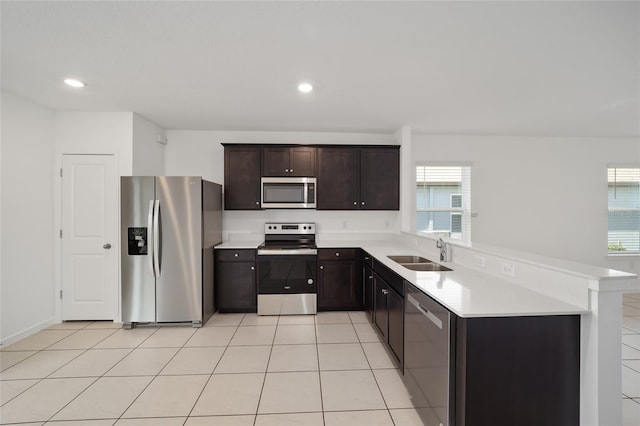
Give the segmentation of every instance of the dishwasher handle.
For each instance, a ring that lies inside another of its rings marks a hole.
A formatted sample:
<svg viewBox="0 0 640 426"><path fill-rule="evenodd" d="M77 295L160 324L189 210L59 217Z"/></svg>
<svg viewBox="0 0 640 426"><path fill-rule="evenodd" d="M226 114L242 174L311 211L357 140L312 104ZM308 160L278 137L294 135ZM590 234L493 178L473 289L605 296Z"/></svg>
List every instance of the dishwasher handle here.
<svg viewBox="0 0 640 426"><path fill-rule="evenodd" d="M408 295L407 300L414 306L427 318L442 331L443 327L443 321L439 318L427 308L418 302L412 295Z"/></svg>

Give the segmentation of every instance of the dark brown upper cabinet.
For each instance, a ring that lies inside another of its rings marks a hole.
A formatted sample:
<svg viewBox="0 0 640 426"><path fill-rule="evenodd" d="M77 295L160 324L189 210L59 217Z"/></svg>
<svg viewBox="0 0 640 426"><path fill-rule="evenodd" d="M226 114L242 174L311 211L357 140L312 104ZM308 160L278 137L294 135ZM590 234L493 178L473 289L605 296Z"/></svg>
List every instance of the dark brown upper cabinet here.
<svg viewBox="0 0 640 426"><path fill-rule="evenodd" d="M317 204L317 209L328 210L342 210L357 209L359 204L359 151L357 148L345 147L318 148Z"/></svg>
<svg viewBox="0 0 640 426"><path fill-rule="evenodd" d="M318 209L327 210L399 210L399 147L393 146L369 147L341 147L318 147Z"/></svg>
<svg viewBox="0 0 640 426"><path fill-rule="evenodd" d="M399 148L389 147L382 148L364 148L360 149L360 208L370 210L399 210Z"/></svg>
<svg viewBox="0 0 640 426"><path fill-rule="evenodd" d="M261 177L260 173L261 167L261 156L262 150L261 146L244 145L224 146L224 192L225 210L257 210L261 209Z"/></svg>
<svg viewBox="0 0 640 426"><path fill-rule="evenodd" d="M262 154L262 176L269 177L316 177L316 153L317 149L313 147L296 147L264 146Z"/></svg>

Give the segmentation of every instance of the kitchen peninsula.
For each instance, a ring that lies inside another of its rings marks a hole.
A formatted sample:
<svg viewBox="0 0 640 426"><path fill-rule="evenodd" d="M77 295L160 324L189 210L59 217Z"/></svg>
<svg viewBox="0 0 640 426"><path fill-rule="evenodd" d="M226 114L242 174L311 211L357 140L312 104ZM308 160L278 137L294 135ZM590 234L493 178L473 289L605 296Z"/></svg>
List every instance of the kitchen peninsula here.
<svg viewBox="0 0 640 426"><path fill-rule="evenodd" d="M481 319L500 320L505 325L509 320L542 321L530 324L533 337L538 326L545 334L556 333L541 353L548 352L553 345L561 345L561 349L548 354L552 357L546 360L534 357L502 359L506 364L539 372L536 362L547 363L547 368L562 366L566 386L563 403L556 414L564 416L561 424L597 425L621 423L621 402L618 394L610 390L621 388L621 378L619 370L622 291L638 291L633 274L502 251L487 247L470 247L449 242L448 248L451 261L444 264L452 271L436 272L411 271L390 259L391 255L418 255L438 261L439 252L433 239L403 234L346 234L318 235L318 249L343 248L357 248L373 257L378 264L400 277L403 281L442 306L458 319L458 324ZM258 241L251 241L252 234L241 234L218 246L218 250L258 247ZM450 412L461 422L465 413L459 410L466 400L462 394L452 395L451 400L456 400L458 412ZM517 278L508 276L501 272L501 264L506 262L518 271ZM545 317L557 319L561 322L542 325ZM478 257L482 258L484 268L478 266ZM465 424L474 424L468 417ZM458 363L457 370L465 366ZM468 404L467 412L474 407ZM459 356L458 361L466 358Z"/></svg>

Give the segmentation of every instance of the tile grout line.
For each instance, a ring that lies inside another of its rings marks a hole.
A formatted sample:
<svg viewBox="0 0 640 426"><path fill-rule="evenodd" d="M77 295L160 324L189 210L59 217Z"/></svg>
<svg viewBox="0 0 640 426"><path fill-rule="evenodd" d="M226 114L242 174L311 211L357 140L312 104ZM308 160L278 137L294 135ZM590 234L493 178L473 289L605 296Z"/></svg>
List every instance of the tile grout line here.
<svg viewBox="0 0 640 426"><path fill-rule="evenodd" d="M351 322L354 327L354 331L356 331L356 335L358 339L361 349L364 354L370 369L372 375L375 381L386 408L386 411L394 426L395 422L389 408L383 393L381 389L376 376L373 370L374 370L364 348L363 343L360 337L355 329L355 323Z"/></svg>
<svg viewBox="0 0 640 426"><path fill-rule="evenodd" d="M243 314L243 316L240 320L234 332L230 338L221 355L213 369L209 375L209 377L205 383L194 403L186 417L183 426L187 423L190 417L192 417L191 414L202 396L206 388L212 379L216 369L220 363L226 352L233 338L238 331L240 327L242 321L246 315Z"/></svg>
<svg viewBox="0 0 640 426"><path fill-rule="evenodd" d="M37 381L1 405L4 406L16 398L45 380L46 379L58 379L49 377L56 372L92 349L93 347L85 349L55 349L58 350L79 350L83 351L45 376L40 378L28 379L14 379L17 380L35 380ZM3 372L18 365L41 352L51 352L56 350L46 350L50 347L73 335L77 332L85 328L81 328L79 329L74 329L73 332L57 341L33 353L33 354L8 368L2 371ZM110 334L95 344L96 345L110 336ZM79 394L69 402L69 403L75 399ZM55 412L53 416L54 416L59 412ZM80 393L84 393L83 389ZM91 324L87 324L86 327ZM43 331L48 329L44 329ZM91 386L92 382L89 386Z"/></svg>
<svg viewBox="0 0 640 426"><path fill-rule="evenodd" d="M99 376L95 377L95 380L93 381L73 398L66 404L53 414L46 422L50 422L53 418L68 406L85 392L99 380L105 377L106 374L118 364L127 357L145 341L158 331L158 329L152 333L135 347L133 348L125 348L130 349L128 353L112 366L109 368ZM103 339L98 342L93 346L77 356L74 360L83 354L96 347L98 344L107 339L113 334L114 334L119 330L115 329L114 331ZM147 386L154 380L152 379ZM142 377L148 377L146 376L139 376ZM145 390L143 389L141 393Z"/></svg>
<svg viewBox="0 0 640 426"><path fill-rule="evenodd" d="M267 374L268 369L274 344L278 329L278 325L280 316L279 315L276 324L276 328L275 328L273 337L271 342L271 346L269 351L269 355L265 369L263 380L255 411L254 420L253 425L256 426L257 418L259 414L260 405L266 382Z"/></svg>
<svg viewBox="0 0 640 426"><path fill-rule="evenodd" d="M115 364L103 374L100 378L109 377L152 377L150 381L141 390L135 398L133 399L116 419L114 425L121 419L123 414L131 407L151 384L162 370L175 356L179 352L179 348L167 363L164 367L161 368L156 375L130 376L106 376L106 374L114 368L121 362L137 349L145 349L140 347L143 344L160 330L159 326L155 331L141 341L137 346L133 347L131 351L117 363ZM149 349L155 349L154 347Z"/></svg>
<svg viewBox="0 0 640 426"><path fill-rule="evenodd" d="M314 316L314 327L313 327L315 339L315 345L317 361L318 374L318 378L320 397L320 403L321 413L323 425L327 424L326 423L324 404L324 399L322 389L323 391L322 384L322 379L320 365L320 359L318 339L317 332L317 316Z"/></svg>

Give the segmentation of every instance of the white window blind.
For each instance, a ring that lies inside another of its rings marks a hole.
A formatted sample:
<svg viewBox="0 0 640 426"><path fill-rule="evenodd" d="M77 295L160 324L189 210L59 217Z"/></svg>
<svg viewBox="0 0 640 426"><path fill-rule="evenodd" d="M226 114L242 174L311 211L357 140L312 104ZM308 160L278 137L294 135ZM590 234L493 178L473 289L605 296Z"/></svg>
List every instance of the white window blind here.
<svg viewBox="0 0 640 426"><path fill-rule="evenodd" d="M416 224L418 232L432 235L449 237L466 241L471 241L470 216L471 168L467 166L440 166L418 165L416 169Z"/></svg>
<svg viewBox="0 0 640 426"><path fill-rule="evenodd" d="M640 168L608 167L608 254L640 254Z"/></svg>

